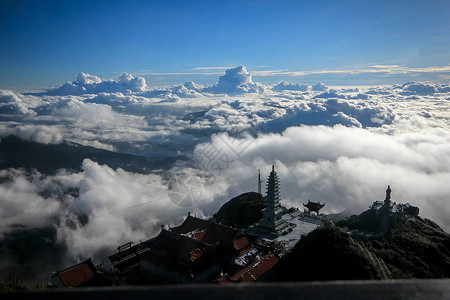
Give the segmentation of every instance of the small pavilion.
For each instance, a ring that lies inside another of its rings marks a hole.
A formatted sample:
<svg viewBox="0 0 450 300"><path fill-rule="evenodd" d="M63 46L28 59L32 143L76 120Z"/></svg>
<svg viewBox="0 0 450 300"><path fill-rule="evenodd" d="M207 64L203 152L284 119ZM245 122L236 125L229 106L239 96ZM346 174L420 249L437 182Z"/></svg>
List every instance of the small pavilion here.
<svg viewBox="0 0 450 300"><path fill-rule="evenodd" d="M326 205L324 204L326 203L322 204L319 202L315 202L308 200L308 203L304 204L303 202L303 204L309 211L309 212L313 211L314 212L319 216L319 211Z"/></svg>

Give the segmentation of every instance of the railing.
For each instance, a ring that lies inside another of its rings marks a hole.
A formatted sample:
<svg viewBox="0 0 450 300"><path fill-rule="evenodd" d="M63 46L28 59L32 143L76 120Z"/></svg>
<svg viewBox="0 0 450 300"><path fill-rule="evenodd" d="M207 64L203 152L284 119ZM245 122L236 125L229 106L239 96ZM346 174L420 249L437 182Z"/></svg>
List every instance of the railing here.
<svg viewBox="0 0 450 300"><path fill-rule="evenodd" d="M317 300L332 299L343 300L362 299L366 300L383 299L401 299L427 300L450 299L450 278L441 280L363 281L282 283L248 284L250 285L231 284L227 286L222 286L215 284L191 285L178 285L127 287L84 288L64 289L54 289L7 293L0 294L1 299L44 299L48 300L57 299L109 300L122 299L132 300L137 299L243 299L247 300L258 299L281 299L285 300L294 299L313 299Z"/></svg>

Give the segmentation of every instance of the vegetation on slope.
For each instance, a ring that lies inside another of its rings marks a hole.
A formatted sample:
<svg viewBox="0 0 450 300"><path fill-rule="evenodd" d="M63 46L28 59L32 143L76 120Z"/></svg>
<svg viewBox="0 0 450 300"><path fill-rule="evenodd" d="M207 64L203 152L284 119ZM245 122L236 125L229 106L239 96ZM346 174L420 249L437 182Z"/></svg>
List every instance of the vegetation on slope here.
<svg viewBox="0 0 450 300"><path fill-rule="evenodd" d="M244 228L258 222L262 219L262 211L265 207L265 199L259 194L255 192L249 192L240 195L232 199L223 205L217 213L213 217L214 221L220 223L230 226L235 226L239 228Z"/></svg>
<svg viewBox="0 0 450 300"><path fill-rule="evenodd" d="M394 278L446 278L450 277L450 235L442 230L438 225L429 220L406 215L403 215L398 217L396 226L391 229L387 237L379 240L375 239L360 240L366 247L385 262Z"/></svg>
<svg viewBox="0 0 450 300"><path fill-rule="evenodd" d="M282 260L275 276L275 281L301 281L334 280L371 279L382 279L387 277L379 262L365 249L356 241L341 229L332 224L328 224L311 232L307 235L303 236L290 253L287 254Z"/></svg>
<svg viewBox="0 0 450 300"><path fill-rule="evenodd" d="M23 282L16 278L18 277L11 276L8 280L4 282L0 280L0 292L8 292L25 290L29 290L29 289L28 285L24 282Z"/></svg>
<svg viewBox="0 0 450 300"><path fill-rule="evenodd" d="M439 226L432 221L415 216L404 214L391 214L388 218L388 230L386 234L376 234L381 223L382 215L373 210L368 210L359 215L352 216L336 224L354 232L361 244L385 262L391 273L394 278L435 278L450 277L450 235L442 230Z"/></svg>

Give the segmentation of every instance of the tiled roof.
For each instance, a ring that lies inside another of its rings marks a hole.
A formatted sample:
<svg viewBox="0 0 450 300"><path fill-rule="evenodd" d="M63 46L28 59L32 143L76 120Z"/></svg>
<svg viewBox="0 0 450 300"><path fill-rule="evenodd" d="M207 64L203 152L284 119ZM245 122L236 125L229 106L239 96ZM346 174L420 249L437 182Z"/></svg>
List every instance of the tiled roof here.
<svg viewBox="0 0 450 300"><path fill-rule="evenodd" d="M65 285L67 287L75 287L80 286L85 284L94 278L96 273L96 270L90 259L86 261L59 272L54 276L59 276L59 277Z"/></svg>
<svg viewBox="0 0 450 300"><path fill-rule="evenodd" d="M263 258L261 262L256 266L254 268L243 274L242 278L242 282L251 282L255 281L262 276L268 272L279 263L279 258L273 254L272 254Z"/></svg>
<svg viewBox="0 0 450 300"><path fill-rule="evenodd" d="M238 251L242 250L243 249L248 246L250 242L246 236L242 236L234 240L234 248Z"/></svg>
<svg viewBox="0 0 450 300"><path fill-rule="evenodd" d="M184 234L192 233L188 235L194 239L204 242L211 245L218 245L222 248L233 249L238 251L246 247L250 242L250 235L243 233L241 230L209 221L207 221L190 216L189 215L181 225L170 229L173 233ZM248 237L242 237L243 235Z"/></svg>
<svg viewBox="0 0 450 300"><path fill-rule="evenodd" d="M264 275L273 269L279 262L279 258L273 254L271 254L266 256L260 261L254 263L245 268L239 272L231 276L223 276L216 281L221 284L236 283L249 283L257 281Z"/></svg>
<svg viewBox="0 0 450 300"><path fill-rule="evenodd" d="M186 234L186 233L205 228L212 222L209 221L200 219L189 215L180 226L174 227L170 229L173 232L180 234Z"/></svg>
<svg viewBox="0 0 450 300"><path fill-rule="evenodd" d="M165 259L174 261L178 261L184 264L189 264L198 260L203 257L208 253L212 252L215 247L195 239L172 232L163 229L157 237L147 242L147 246L154 252L158 254Z"/></svg>
<svg viewBox="0 0 450 300"><path fill-rule="evenodd" d="M206 232L206 230L201 230L203 231L196 232L191 235L190 236L190 237L201 241L203 238Z"/></svg>
<svg viewBox="0 0 450 300"><path fill-rule="evenodd" d="M208 227L205 234L202 238L202 241L211 244L217 244L223 248L234 249L234 245L233 242L237 235L241 233L241 231L233 228L215 223L211 223Z"/></svg>
<svg viewBox="0 0 450 300"><path fill-rule="evenodd" d="M325 207L325 204L321 204L318 202L307 201L309 202L306 204L302 204L310 210L313 211L319 211L324 205Z"/></svg>

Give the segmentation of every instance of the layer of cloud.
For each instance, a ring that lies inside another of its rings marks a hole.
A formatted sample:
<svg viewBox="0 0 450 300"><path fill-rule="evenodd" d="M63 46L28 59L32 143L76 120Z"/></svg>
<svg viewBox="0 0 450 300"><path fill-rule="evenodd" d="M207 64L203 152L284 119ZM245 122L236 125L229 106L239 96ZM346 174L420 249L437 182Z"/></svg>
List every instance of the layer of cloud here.
<svg viewBox="0 0 450 300"><path fill-rule="evenodd" d="M249 169L262 169L267 175L271 164L275 164L281 181L281 192L284 205L300 207L310 199L327 203L325 211L333 213L345 210L356 214L364 210L374 201L383 199L385 187L390 184L393 190L393 201L412 204L420 207L422 216L433 219L448 231L450 226L447 216L450 212L446 204L450 190L446 183L450 178L450 131L437 128L411 133L388 135L353 127L302 126L289 128L281 134L267 134L256 137L249 136L238 140L226 134L220 134L213 136L211 144L200 144L195 151L200 160L206 149L220 149L230 162L229 174L242 172ZM237 152L238 145L245 145L245 151Z"/></svg>
<svg viewBox="0 0 450 300"><path fill-rule="evenodd" d="M396 65L374 65L364 68L347 69L327 70L299 71L277 70L254 71L254 76L277 76L281 75L290 76L304 76L322 74L358 75L359 74L368 74L405 75L412 74L410 75L415 75L423 73L446 73L450 72L450 66L443 66L421 67L411 67Z"/></svg>
<svg viewBox="0 0 450 300"><path fill-rule="evenodd" d="M437 93L446 93L450 92L450 87L449 85L441 84L436 84L429 82L409 82L402 85L403 90L404 94L425 95L431 95Z"/></svg>

